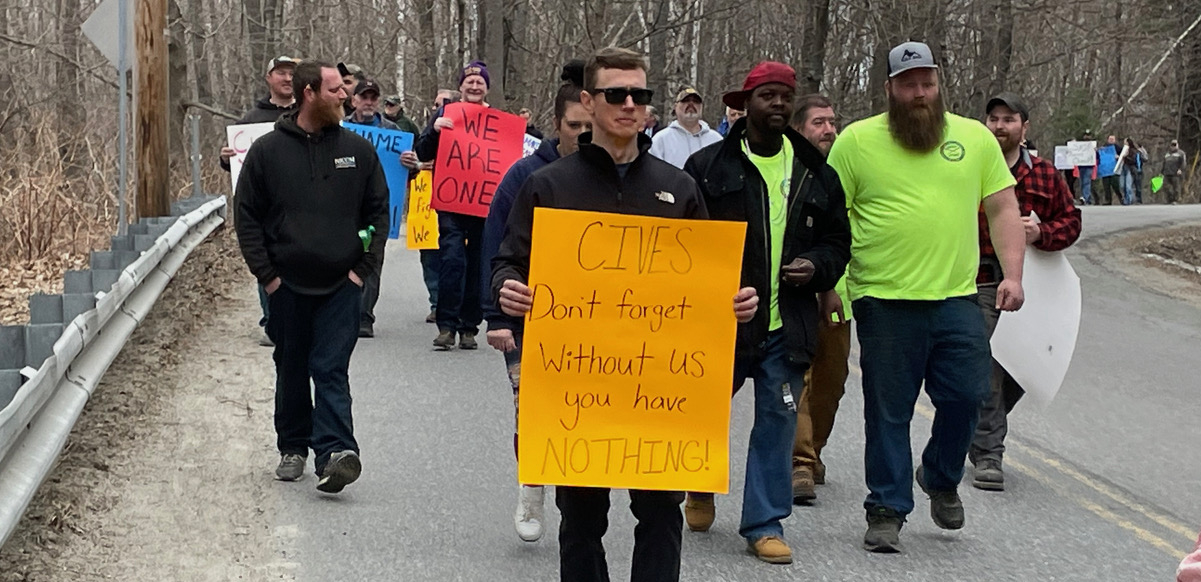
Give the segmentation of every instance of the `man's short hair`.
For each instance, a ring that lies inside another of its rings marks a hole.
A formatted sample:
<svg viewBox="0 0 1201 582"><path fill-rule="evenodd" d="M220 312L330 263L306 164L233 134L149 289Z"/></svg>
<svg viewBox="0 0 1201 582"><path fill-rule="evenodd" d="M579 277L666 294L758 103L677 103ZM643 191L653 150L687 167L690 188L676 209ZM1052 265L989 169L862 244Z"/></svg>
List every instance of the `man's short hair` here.
<svg viewBox="0 0 1201 582"><path fill-rule="evenodd" d="M617 47L607 47L597 50L587 61L584 72L585 90L591 91L596 89L597 76L600 69L639 70L649 73L649 67L646 57L641 54L631 50Z"/></svg>
<svg viewBox="0 0 1201 582"><path fill-rule="evenodd" d="M292 84L294 96L298 109L305 101L304 88L312 88L315 92L320 91L322 82L322 69L336 69L335 65L326 61L314 60L304 60L297 66L293 75Z"/></svg>
<svg viewBox="0 0 1201 582"><path fill-rule="evenodd" d="M818 94L809 94L800 98L792 120L792 125L804 125L808 120L808 114L810 110L822 108L833 108L833 103L825 96Z"/></svg>

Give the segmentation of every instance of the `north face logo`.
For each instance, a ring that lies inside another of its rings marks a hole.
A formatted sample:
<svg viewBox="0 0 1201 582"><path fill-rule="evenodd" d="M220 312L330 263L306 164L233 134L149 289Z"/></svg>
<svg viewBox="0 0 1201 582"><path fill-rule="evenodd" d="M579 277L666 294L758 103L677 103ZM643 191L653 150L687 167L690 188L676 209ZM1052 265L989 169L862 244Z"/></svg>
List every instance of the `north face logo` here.
<svg viewBox="0 0 1201 582"><path fill-rule="evenodd" d="M900 60L902 63L907 62L913 60L919 60L923 57L920 54L909 50L905 50Z"/></svg>

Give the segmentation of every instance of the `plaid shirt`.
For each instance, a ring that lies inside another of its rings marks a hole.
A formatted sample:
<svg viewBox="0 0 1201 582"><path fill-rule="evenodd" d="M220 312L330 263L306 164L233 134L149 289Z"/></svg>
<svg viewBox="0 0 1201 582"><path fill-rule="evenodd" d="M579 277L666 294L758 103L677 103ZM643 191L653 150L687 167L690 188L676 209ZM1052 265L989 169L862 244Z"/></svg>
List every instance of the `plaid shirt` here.
<svg viewBox="0 0 1201 582"><path fill-rule="evenodd" d="M1073 198L1062 176L1049 161L1030 155L1027 149L1022 147L1018 164L1012 170L1017 183L1015 189L1021 216L1029 216L1033 211L1042 223L1038 226L1042 236L1032 244L1035 248L1045 251L1059 251L1068 247L1078 239L1081 229L1081 212L1074 204ZM978 214L981 261L996 260L996 253L990 237L987 217L982 206ZM982 266L978 282L995 282L990 270Z"/></svg>

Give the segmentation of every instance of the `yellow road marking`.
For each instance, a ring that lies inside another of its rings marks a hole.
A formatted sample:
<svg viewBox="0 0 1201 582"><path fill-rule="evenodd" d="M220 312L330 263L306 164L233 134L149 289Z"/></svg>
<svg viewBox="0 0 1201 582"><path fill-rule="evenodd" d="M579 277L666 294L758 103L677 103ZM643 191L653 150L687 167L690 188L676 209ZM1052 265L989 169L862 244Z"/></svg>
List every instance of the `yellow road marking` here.
<svg viewBox="0 0 1201 582"><path fill-rule="evenodd" d="M1078 482L1176 534L1182 535L1191 545L1195 539L1192 529L1144 506L1113 488L1097 481L1064 464L1022 444L1010 441L1009 445L1045 464L1061 474ZM1177 559L1181 559L1187 554L1169 542L1117 515L1105 508L1086 499L1074 496L1070 498L1081 506L1108 521L1135 534L1135 536ZM1008 458L1006 463L1020 472L1037 480L1054 489L1059 489L1051 479L1031 467ZM933 420L934 410L919 402L915 407L916 412L929 420ZM848 367L854 375L862 381L862 370L852 361Z"/></svg>

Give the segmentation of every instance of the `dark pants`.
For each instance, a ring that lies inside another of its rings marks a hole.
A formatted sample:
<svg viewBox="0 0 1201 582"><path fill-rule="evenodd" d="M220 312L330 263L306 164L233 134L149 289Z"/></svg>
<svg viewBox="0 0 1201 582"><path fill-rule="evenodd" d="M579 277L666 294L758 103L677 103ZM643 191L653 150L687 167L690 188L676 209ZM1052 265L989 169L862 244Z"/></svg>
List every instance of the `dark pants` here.
<svg viewBox="0 0 1201 582"><path fill-rule="evenodd" d="M1120 204L1124 201L1124 196L1122 192L1120 176L1116 174L1103 177L1102 180L1104 191L1105 205L1112 205L1115 196ZM1100 192L1098 192L1098 205L1100 202Z"/></svg>
<svg viewBox="0 0 1201 582"><path fill-rule="evenodd" d="M1163 189L1165 193L1165 201L1169 204L1176 203L1179 199L1181 191L1181 176L1177 175L1164 175Z"/></svg>
<svg viewBox="0 0 1201 582"><path fill-rule="evenodd" d="M1001 461L1005 450L1004 441L1007 434L1007 416L1025 393L1024 391L1002 366L991 359L990 394L980 410L979 420L969 453L969 458L973 464L983 460ZM995 329L1000 313L995 307L997 283L979 285L978 304L985 321L986 330L990 338Z"/></svg>
<svg viewBox="0 0 1201 582"><path fill-rule="evenodd" d="M259 326L265 329L269 320L269 304L268 295L265 290L264 286L260 284L261 285L257 285L260 304L262 314L259 322Z"/></svg>
<svg viewBox="0 0 1201 582"><path fill-rule="evenodd" d="M1144 173L1141 169L1134 172L1134 204L1143 204L1143 191L1142 186L1144 178Z"/></svg>
<svg viewBox="0 0 1201 582"><path fill-rule="evenodd" d="M471 335L477 334L482 318L482 311L480 302L481 252L484 218L447 212L438 215L439 227L440 264L436 313L437 324L440 330L455 331Z"/></svg>
<svg viewBox="0 0 1201 582"><path fill-rule="evenodd" d="M381 258L378 272L368 276L363 281L360 325L373 325L376 320L374 313L374 309L379 299L382 274L382 270L384 262L384 252L381 247Z"/></svg>
<svg viewBox="0 0 1201 582"><path fill-rule="evenodd" d="M927 487L937 491L955 490L963 476L965 457L975 430L980 407L987 396L990 354L984 322L974 295L933 301L885 300L867 297L852 302L861 350L866 441L865 446L865 474L869 493L863 505L869 512L879 507L889 508L904 516L914 510L910 426L922 382L935 408L931 436L921 457Z"/></svg>
<svg viewBox="0 0 1201 582"><path fill-rule="evenodd" d="M439 287L438 282L440 267L440 249L419 250L424 283L427 289L429 303L431 311L435 310L437 305L438 291Z"/></svg>
<svg viewBox="0 0 1201 582"><path fill-rule="evenodd" d="M602 539L607 530L610 504L610 490L605 488L590 488L559 486L556 490L556 504L561 514L559 534L560 554L560 581L565 582L609 582L609 577ZM684 498L684 492L629 490L630 508L638 522L634 531L634 546L630 582L674 582L679 580L683 519L680 505Z"/></svg>
<svg viewBox="0 0 1201 582"><path fill-rule="evenodd" d="M311 447L316 455L316 467L320 470L333 452L359 449L354 437L348 376L350 359L357 341L361 296L361 289L348 280L341 287L328 295L305 295L297 293L284 284L269 297L272 315L268 323L268 334L275 344L273 357L276 367L275 427L277 434L277 446L280 453L306 455Z"/></svg>

